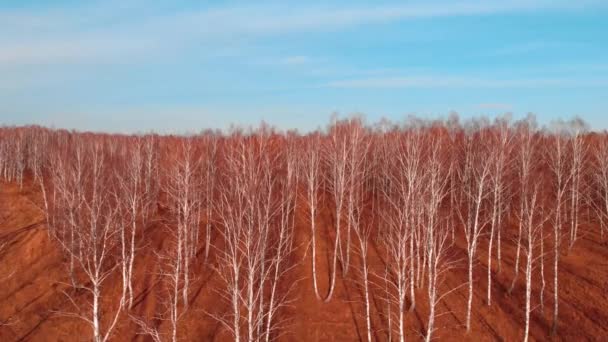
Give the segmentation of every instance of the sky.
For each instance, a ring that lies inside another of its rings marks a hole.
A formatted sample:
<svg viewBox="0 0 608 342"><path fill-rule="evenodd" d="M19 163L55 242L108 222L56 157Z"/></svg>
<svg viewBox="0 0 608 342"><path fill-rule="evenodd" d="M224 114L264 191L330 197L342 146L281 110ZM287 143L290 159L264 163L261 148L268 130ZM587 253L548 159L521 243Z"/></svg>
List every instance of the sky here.
<svg viewBox="0 0 608 342"><path fill-rule="evenodd" d="M454 111L464 118L510 112L516 119L533 112L541 123L578 116L596 130L608 129L608 0L563 0L381 1L278 1L164 1L124 0L94 1L60 0L4 0L0 2L0 125L36 124L71 129L118 132L195 132L207 128L255 125L262 120L279 128L305 131L325 126L333 112L343 116L362 114L369 123L384 117L398 122L411 115L427 118L442 118Z"/></svg>

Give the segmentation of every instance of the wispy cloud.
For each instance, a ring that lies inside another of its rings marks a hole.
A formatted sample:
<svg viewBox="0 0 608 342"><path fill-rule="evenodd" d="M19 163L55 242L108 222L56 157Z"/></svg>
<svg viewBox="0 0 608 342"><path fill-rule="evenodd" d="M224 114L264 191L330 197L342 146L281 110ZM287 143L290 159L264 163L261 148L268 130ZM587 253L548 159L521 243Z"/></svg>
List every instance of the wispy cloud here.
<svg viewBox="0 0 608 342"><path fill-rule="evenodd" d="M130 56L142 54L151 49L154 43L144 38L136 41L129 39L102 37L71 37L67 39L45 39L22 41L0 47L0 65L6 65L10 66L21 65L67 63L89 63L126 62Z"/></svg>
<svg viewBox="0 0 608 342"><path fill-rule="evenodd" d="M601 1L577 1L549 0L531 1L516 0L512 1L442 1L387 4L377 6L357 5L345 7L313 5L309 6L268 5L204 8L177 11L144 3L126 5L113 1L108 5L99 4L69 8L0 11L2 30L0 34L0 66L36 63L53 63L98 62L122 60L132 60L131 55L148 56L152 53L163 53L168 50L186 48L203 43L219 45L238 39L250 39L257 36L345 29L349 27L415 19L483 15L541 10L561 10L601 4Z"/></svg>
<svg viewBox="0 0 608 342"><path fill-rule="evenodd" d="M510 111L514 108L511 104L503 103L481 103L474 106L477 108L482 110L499 111Z"/></svg>
<svg viewBox="0 0 608 342"><path fill-rule="evenodd" d="M311 62L311 58L307 56L299 55L295 56L290 56L283 58L280 62L280 64L287 65L300 65L307 64Z"/></svg>
<svg viewBox="0 0 608 342"><path fill-rule="evenodd" d="M584 46L584 44L580 42L562 42L540 41L532 41L528 42L523 42L516 44L505 46L488 52L483 55L490 56L507 56L527 54L542 51L553 51L563 49L575 49Z"/></svg>
<svg viewBox="0 0 608 342"><path fill-rule="evenodd" d="M548 87L573 87L604 86L608 86L608 79L590 79L586 80L562 78L529 78L507 79L499 79L468 77L438 76L417 76L413 77L393 77L371 78L342 80L332 81L326 84L325 87L336 88L525 88Z"/></svg>

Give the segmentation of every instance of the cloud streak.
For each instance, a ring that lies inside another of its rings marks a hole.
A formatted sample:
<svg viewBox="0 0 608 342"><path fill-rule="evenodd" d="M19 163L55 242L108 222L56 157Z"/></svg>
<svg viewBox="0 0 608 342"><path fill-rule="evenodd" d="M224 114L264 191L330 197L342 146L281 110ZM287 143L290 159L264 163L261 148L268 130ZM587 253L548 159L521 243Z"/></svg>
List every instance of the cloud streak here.
<svg viewBox="0 0 608 342"><path fill-rule="evenodd" d="M116 1L104 6L100 4L67 9L57 8L52 9L0 11L0 21L3 27L0 37L0 66L15 66L34 63L91 63L125 60L134 55L143 56L153 53L163 53L169 49L184 49L204 43L216 46L236 39L247 40L260 36L339 30L357 26L410 20L449 17L486 15L544 10L568 10L598 5L599 1L585 1L574 3L570 1L527 1L502 1L418 2L403 4L386 4L378 6L365 6L337 7L316 5L295 7L284 5L269 5L191 9L187 11L172 11L147 4L119 5Z"/></svg>
<svg viewBox="0 0 608 342"><path fill-rule="evenodd" d="M482 110L501 111L510 111L514 108L511 104L503 103L481 103L474 106L477 108Z"/></svg>
<svg viewBox="0 0 608 342"><path fill-rule="evenodd" d="M590 79L586 80L562 78L531 78L509 79L499 79L468 77L438 76L417 76L413 77L387 77L355 79L331 81L323 86L330 88L357 89L376 89L383 88L387 89L410 88L528 88L551 87L602 87L608 85L608 80L604 79Z"/></svg>
<svg viewBox="0 0 608 342"><path fill-rule="evenodd" d="M311 58L307 56L298 55L296 56L290 56L283 58L280 62L280 64L287 65L302 65L307 64L311 62Z"/></svg>

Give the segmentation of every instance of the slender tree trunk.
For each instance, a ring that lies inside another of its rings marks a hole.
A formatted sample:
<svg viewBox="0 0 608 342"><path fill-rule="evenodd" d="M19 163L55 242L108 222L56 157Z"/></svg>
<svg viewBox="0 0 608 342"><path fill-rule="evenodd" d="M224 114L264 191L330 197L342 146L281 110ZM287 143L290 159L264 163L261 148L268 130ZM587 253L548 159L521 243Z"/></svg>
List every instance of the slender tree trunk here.
<svg viewBox="0 0 608 342"><path fill-rule="evenodd" d="M365 303L365 313L367 333L367 338L368 342L372 341L371 331L372 333L371 320L370 306L369 285L369 279L367 259L367 242L365 237L359 237L360 241L361 254L362 262L362 269L364 289Z"/></svg>
<svg viewBox="0 0 608 342"><path fill-rule="evenodd" d="M525 323L524 342L527 342L529 338L530 315L531 311L531 294L532 262L532 254L533 256L532 250L533 246L531 233L529 233L528 251L526 269L526 298L525 319ZM530 230L534 228L529 227Z"/></svg>
<svg viewBox="0 0 608 342"><path fill-rule="evenodd" d="M501 231L502 215L498 215L498 221L496 233L497 237L497 261L498 273L501 273L502 265L501 256L502 258L501 249Z"/></svg>
<svg viewBox="0 0 608 342"><path fill-rule="evenodd" d="M546 285L545 279L544 262L544 232L542 226L540 229L540 256L539 254L540 264L541 286L539 293L540 301L540 310L544 315L544 293Z"/></svg>
<svg viewBox="0 0 608 342"><path fill-rule="evenodd" d="M349 196L348 200L349 202L347 210L348 210L348 217L346 231L346 239L345 256L342 261L342 268L344 278L348 274L348 270L350 262L350 255L351 235L352 225L350 217L353 210L354 210L352 202L353 201L352 190L352 184L349 192ZM352 175L348 183L353 183Z"/></svg>
<svg viewBox="0 0 608 342"><path fill-rule="evenodd" d="M75 260L74 253L76 252L75 239L74 225L73 225L69 228L70 230L70 238L71 250L69 254L70 254L70 261L69 270L71 282L73 287L77 287L77 280L76 280L74 268L75 268Z"/></svg>
<svg viewBox="0 0 608 342"><path fill-rule="evenodd" d="M183 241L182 230L178 226L178 238L176 252L177 250L177 260L173 261L174 263L174 274L172 275L173 281L173 286L171 316L172 338L172 342L177 342L178 318L178 310L180 294L180 281L182 270L181 268L183 261L184 256L182 252L183 246Z"/></svg>
<svg viewBox="0 0 608 342"><path fill-rule="evenodd" d="M471 312L473 296L473 270L474 246L469 251L468 256L469 254L468 261L468 295L467 306L466 325L466 329L467 333L470 332L471 326Z"/></svg>
<svg viewBox="0 0 608 342"><path fill-rule="evenodd" d="M556 223L554 227L554 244L553 248L554 254L554 280L554 308L553 313L552 332L553 336L557 334L558 324L559 294L559 284L558 280L559 274L559 261L560 253L559 248L560 244L561 224L561 212L559 204L556 213Z"/></svg>
<svg viewBox="0 0 608 342"><path fill-rule="evenodd" d="M334 250L332 263L331 276L329 291L327 296L324 300L326 303L330 301L333 295L335 287L336 282L337 264L338 253L340 232L340 223L339 212L337 212L336 223L336 235L334 243Z"/></svg>
<svg viewBox="0 0 608 342"><path fill-rule="evenodd" d="M132 278L133 270L135 255L135 249L136 227L136 222L137 221L133 220L131 236L131 240L130 253L128 269L128 308L131 309L133 302L133 293Z"/></svg>
<svg viewBox="0 0 608 342"><path fill-rule="evenodd" d="M233 326L235 342L240 342L240 309L239 294L238 285L240 281L239 276L239 270L237 265L236 260L232 260L233 264L233 278L234 276L232 287L233 285L232 292L233 320Z"/></svg>
<svg viewBox="0 0 608 342"><path fill-rule="evenodd" d="M515 273L512 282L508 291L509 295L512 292L515 286L519 273L519 266L521 249L522 227L522 223L524 211L523 201L520 210L520 216L521 218L519 223L518 234L515 263L514 270Z"/></svg>
<svg viewBox="0 0 608 342"><path fill-rule="evenodd" d="M414 239L413 234L410 238L410 258L411 262L410 267L410 297L411 303L409 309L410 312L413 312L415 308L416 304L415 289L415 267L416 265L414 264L415 260L413 257L414 255ZM413 225L409 228L412 229L412 233L415 233L414 232Z"/></svg>
<svg viewBox="0 0 608 342"><path fill-rule="evenodd" d="M102 338L100 330L100 319L99 306L100 292L97 284L95 282L93 286L93 291L92 322L94 341L97 342L101 342Z"/></svg>
<svg viewBox="0 0 608 342"><path fill-rule="evenodd" d="M391 299L389 293L389 288L388 284L389 282L388 277L389 273L388 269L388 265L385 265L385 273L384 277L385 283L385 293L387 296L386 300L387 304L387 340L390 342L392 341L392 320Z"/></svg>
<svg viewBox="0 0 608 342"><path fill-rule="evenodd" d="M316 267L316 237L315 210L311 208L311 233L312 239L311 243L312 253L312 270L313 286L316 298L320 300L322 299L319 293L318 287Z"/></svg>
<svg viewBox="0 0 608 342"><path fill-rule="evenodd" d="M122 288L122 297L124 298L128 297L128 288L129 290L128 281L128 263L129 265L127 250L126 234L125 229L125 225L121 224L120 229L121 251Z"/></svg>
<svg viewBox="0 0 608 342"><path fill-rule="evenodd" d="M488 256L487 277L487 305L490 306L491 304L491 297L492 289L491 291L492 285L491 273L492 261L492 251L494 232L494 228L492 228L490 233L490 237L488 249Z"/></svg>
<svg viewBox="0 0 608 342"><path fill-rule="evenodd" d="M248 277L247 292L247 306L248 310L247 314L248 334L248 342L254 342L254 329L255 331L253 312L254 314L254 274L253 270L249 269L248 271L249 275Z"/></svg>
<svg viewBox="0 0 608 342"><path fill-rule="evenodd" d="M492 216L490 231L490 237L488 247L488 255L487 278L487 305L490 306L491 304L491 296L492 290L491 292L492 284L491 274L492 268L491 270L492 264L492 250L497 221L497 216L499 215L498 198L498 191L494 191L494 202Z"/></svg>
<svg viewBox="0 0 608 342"><path fill-rule="evenodd" d="M399 340L400 342L404 342L405 340L404 314L405 308L405 289L404 289L400 287L404 285L400 285L399 294L400 298L399 299ZM406 282L403 280L401 280L401 282Z"/></svg>
<svg viewBox="0 0 608 342"><path fill-rule="evenodd" d="M208 213L207 217L207 221L205 225L205 249L204 262L206 263L208 262L210 245L211 235L210 223L208 222L210 219L210 214Z"/></svg>
<svg viewBox="0 0 608 342"><path fill-rule="evenodd" d="M184 263L183 275L184 281L182 290L183 302L184 307L187 308L189 304L189 266L190 260L188 251L185 243L183 246L184 250L183 257L183 265ZM184 239L188 239L186 231L184 232Z"/></svg>
<svg viewBox="0 0 608 342"><path fill-rule="evenodd" d="M435 280L430 278L435 278L435 275L431 275L429 271L429 301L430 305L429 312L429 317L427 326L427 330L425 338L425 342L431 342L432 335L434 328L435 312L436 290L435 285ZM432 281L432 286L431 284Z"/></svg>

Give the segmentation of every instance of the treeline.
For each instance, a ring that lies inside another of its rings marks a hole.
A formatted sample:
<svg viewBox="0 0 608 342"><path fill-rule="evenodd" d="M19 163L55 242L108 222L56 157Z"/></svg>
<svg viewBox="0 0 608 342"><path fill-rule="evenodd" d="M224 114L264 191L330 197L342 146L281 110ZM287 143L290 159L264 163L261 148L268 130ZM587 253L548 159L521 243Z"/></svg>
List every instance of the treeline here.
<svg viewBox="0 0 608 342"><path fill-rule="evenodd" d="M179 340L180 320L189 309L192 283L202 272L217 272L223 283L222 288L206 290L220 292L230 311L221 313L205 307L205 314L217 319L236 341L272 340L283 332L289 319L282 311L292 300L293 281L288 277L301 260L294 257L296 216L308 219L310 250L307 259L312 264L311 287L319 301L333 301L337 277L350 278L362 287L367 340L396 338L402 342L406 337L405 317L423 297L429 310L423 337L428 341L434 336L437 305L453 291L442 283L458 263L467 267L466 330L470 331L472 305L492 305L492 280L506 267L513 267L509 293L518 285L525 287L524 340L528 339L532 310L552 311L551 334L559 333L559 256L570 251L584 232L581 227L597 227L602 238L608 226L608 134L589 133L581 120L558 123L540 130L532 117L513 122L508 117L460 122L455 116L443 122L412 119L400 124L385 121L367 126L361 118L334 119L326 129L305 134L277 132L264 124L255 129L233 129L227 133L209 132L187 136L93 134L33 127L0 127L0 175L5 182L33 183L42 194L49 235L65 255L70 285L86 293L87 303L67 316L82 318L90 326L94 341L109 341L123 319L134 323L155 341ZM157 254L163 279L159 286L166 309L156 313L167 325L152 324L151 317L139 317L131 312L134 303L133 276L141 255L152 220L162 222L168 242ZM329 211L333 219L329 287L326 293L318 286L317 243L320 215ZM480 288L473 276L482 245L487 259L487 287ZM109 278L122 280L122 294L109 303L103 300ZM367 258L373 240L386 264L379 270ZM506 237L516 250L513 266L504 265L502 255ZM371 297L384 300L379 320L371 319ZM466 261L456 260L451 252L455 245L465 246ZM486 303L474 303L474 291L483 291Z"/></svg>

